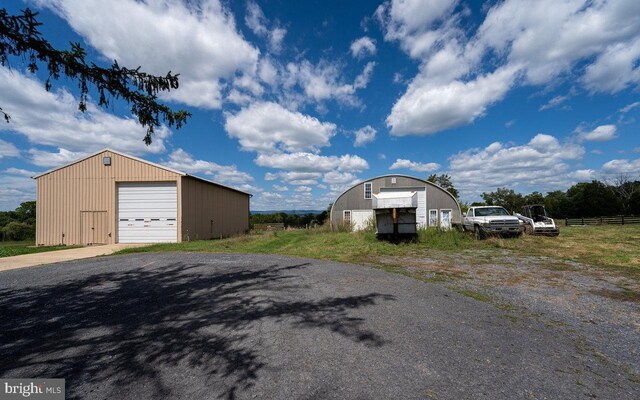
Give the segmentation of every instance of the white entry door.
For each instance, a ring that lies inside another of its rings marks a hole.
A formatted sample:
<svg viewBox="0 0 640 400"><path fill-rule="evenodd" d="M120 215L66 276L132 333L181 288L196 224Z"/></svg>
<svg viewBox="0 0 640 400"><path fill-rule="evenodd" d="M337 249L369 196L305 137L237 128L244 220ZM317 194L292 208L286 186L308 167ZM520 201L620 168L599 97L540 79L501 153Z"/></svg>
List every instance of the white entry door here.
<svg viewBox="0 0 640 400"><path fill-rule="evenodd" d="M372 221L374 217L374 210L351 210L351 218L353 229L354 231L366 229Z"/></svg>
<svg viewBox="0 0 640 400"><path fill-rule="evenodd" d="M451 216L452 210L448 209L443 209L445 210L440 210L440 225L441 229L451 229Z"/></svg>
<svg viewBox="0 0 640 400"><path fill-rule="evenodd" d="M177 191L175 182L153 182L143 183L138 182L134 183L118 183L117 194L118 216L118 243L148 243L177 242L178 233L177 214Z"/></svg>

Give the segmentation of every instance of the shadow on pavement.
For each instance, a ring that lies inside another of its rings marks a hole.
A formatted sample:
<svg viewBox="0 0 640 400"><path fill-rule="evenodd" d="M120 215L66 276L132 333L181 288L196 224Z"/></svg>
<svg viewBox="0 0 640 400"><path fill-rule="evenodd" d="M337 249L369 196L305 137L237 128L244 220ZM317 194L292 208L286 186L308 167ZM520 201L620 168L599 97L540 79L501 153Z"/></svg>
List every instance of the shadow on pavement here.
<svg viewBox="0 0 640 400"><path fill-rule="evenodd" d="M13 377L27 373L34 377L62 377L67 379L67 395L70 399L91 396L73 389L80 385L84 388L125 387L142 382L152 398L170 398L173 391L162 374L174 367L197 369L206 375L211 384L226 383L222 397L231 398L254 383L259 370L267 366L265 358L261 356L255 326L266 321L288 324L297 329L326 329L367 346L382 346L386 342L373 332L363 328L363 320L349 315L350 310L375 305L377 300L394 300L393 296L374 293L359 296L335 297L305 301L297 292L314 289L300 286L293 271L307 265L278 266L223 269L204 264L175 263L158 269L139 268L123 272L105 273L53 285L0 291L0 377Z"/></svg>

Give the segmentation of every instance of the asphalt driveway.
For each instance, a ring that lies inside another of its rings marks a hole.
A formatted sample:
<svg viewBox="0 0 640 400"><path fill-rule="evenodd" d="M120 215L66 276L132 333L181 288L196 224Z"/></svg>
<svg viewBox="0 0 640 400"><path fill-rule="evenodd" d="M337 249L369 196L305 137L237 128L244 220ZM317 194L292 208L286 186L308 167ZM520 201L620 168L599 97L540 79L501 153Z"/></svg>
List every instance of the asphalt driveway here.
<svg viewBox="0 0 640 400"><path fill-rule="evenodd" d="M279 256L195 254L140 254L99 258L0 272L0 377L66 378L68 398L107 399L293 398L302 399L505 399L640 398L640 385L624 370L595 355L560 330L533 319L509 319L502 310L439 286L365 267Z"/></svg>

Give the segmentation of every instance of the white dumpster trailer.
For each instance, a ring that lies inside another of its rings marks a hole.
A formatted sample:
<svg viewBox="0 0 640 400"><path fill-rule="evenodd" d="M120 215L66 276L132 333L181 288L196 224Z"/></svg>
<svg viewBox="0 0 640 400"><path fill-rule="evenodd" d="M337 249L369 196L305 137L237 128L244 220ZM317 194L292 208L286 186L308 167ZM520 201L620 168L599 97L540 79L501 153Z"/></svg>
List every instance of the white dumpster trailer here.
<svg viewBox="0 0 640 400"><path fill-rule="evenodd" d="M417 233L416 212L418 205L418 195L416 191L408 192L382 192L377 194L373 194L373 208L375 212L376 219L377 233L380 236L414 235Z"/></svg>

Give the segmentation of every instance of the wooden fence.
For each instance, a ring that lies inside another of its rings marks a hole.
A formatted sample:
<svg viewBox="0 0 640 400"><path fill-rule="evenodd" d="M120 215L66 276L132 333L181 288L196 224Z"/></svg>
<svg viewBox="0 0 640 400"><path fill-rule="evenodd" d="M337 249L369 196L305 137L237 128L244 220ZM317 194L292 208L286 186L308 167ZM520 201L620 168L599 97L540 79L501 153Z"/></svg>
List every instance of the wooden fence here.
<svg viewBox="0 0 640 400"><path fill-rule="evenodd" d="M610 217L580 218L571 218L565 219L565 226L580 225L619 225L636 224L640 224L640 216L612 216Z"/></svg>

